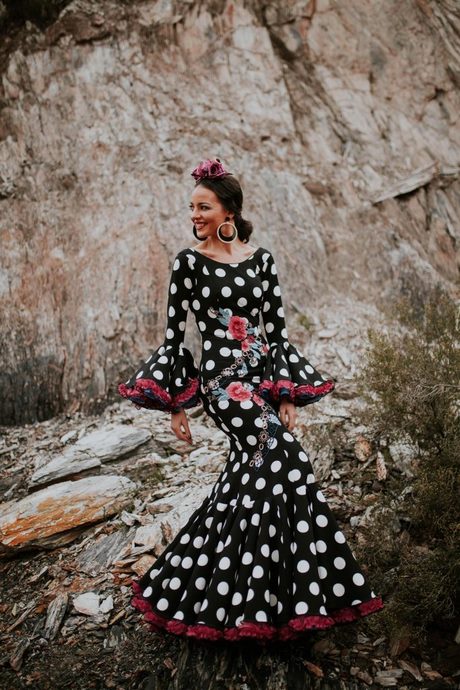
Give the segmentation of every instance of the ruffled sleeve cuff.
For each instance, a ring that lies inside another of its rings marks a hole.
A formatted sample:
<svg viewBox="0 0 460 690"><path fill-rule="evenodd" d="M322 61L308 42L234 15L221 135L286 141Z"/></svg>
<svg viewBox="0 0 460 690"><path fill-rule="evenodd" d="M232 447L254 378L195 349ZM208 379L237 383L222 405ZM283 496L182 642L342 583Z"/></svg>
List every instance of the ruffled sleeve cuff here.
<svg viewBox="0 0 460 690"><path fill-rule="evenodd" d="M194 363L193 357L190 351L182 345L178 349L170 345L168 346L163 345L156 349L151 355L126 382L118 384L118 391L120 395L134 403L136 407L174 412L181 408L188 408L198 405L200 401L198 371Z"/></svg>
<svg viewBox="0 0 460 690"><path fill-rule="evenodd" d="M286 398L299 407L316 402L334 389L335 383L333 379L325 379L294 346L287 342L282 344L275 344L270 347L264 372L259 388L260 395L268 402L278 404L282 398Z"/></svg>

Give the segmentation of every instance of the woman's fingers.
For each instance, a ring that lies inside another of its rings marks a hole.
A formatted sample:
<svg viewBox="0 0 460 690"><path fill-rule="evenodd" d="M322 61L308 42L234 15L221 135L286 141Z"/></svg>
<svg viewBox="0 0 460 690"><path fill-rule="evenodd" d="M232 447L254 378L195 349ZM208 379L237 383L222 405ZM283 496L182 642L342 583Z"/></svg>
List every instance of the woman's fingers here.
<svg viewBox="0 0 460 690"><path fill-rule="evenodd" d="M290 432L293 430L296 424L297 418L297 413L294 404L286 401L281 403L280 410L280 417L282 422Z"/></svg>
<svg viewBox="0 0 460 690"><path fill-rule="evenodd" d="M183 440L189 443L192 443L192 439L187 417L185 412L183 409L179 411L171 414L171 428L174 433L179 440Z"/></svg>

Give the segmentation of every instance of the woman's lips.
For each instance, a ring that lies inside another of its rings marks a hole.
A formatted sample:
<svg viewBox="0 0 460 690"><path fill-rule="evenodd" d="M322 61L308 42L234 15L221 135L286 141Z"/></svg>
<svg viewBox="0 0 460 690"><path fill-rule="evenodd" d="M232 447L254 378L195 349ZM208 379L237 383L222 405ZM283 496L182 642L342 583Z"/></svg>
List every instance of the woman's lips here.
<svg viewBox="0 0 460 690"><path fill-rule="evenodd" d="M204 223L195 223L195 227L198 229L200 229L206 224Z"/></svg>

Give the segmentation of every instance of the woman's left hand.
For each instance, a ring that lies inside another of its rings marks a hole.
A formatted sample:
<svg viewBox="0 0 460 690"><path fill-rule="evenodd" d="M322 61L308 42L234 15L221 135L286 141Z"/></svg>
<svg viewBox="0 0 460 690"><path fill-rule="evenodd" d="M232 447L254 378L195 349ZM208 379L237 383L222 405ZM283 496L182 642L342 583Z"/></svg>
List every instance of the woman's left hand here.
<svg viewBox="0 0 460 690"><path fill-rule="evenodd" d="M297 414L295 404L285 399L282 399L279 410L279 416L281 421L286 427L289 431L293 430L296 424L297 418Z"/></svg>

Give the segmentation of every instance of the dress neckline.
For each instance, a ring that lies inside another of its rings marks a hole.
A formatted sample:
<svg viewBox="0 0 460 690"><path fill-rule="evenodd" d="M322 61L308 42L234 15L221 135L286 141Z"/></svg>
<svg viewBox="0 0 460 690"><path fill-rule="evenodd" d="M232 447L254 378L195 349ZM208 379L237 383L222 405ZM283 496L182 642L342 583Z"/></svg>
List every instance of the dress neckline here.
<svg viewBox="0 0 460 690"><path fill-rule="evenodd" d="M258 247L247 259L239 262L223 262L212 259L191 247L189 249L203 258L213 263L225 266L230 266L235 267L243 264L249 261L254 258L257 253L262 248Z"/></svg>

